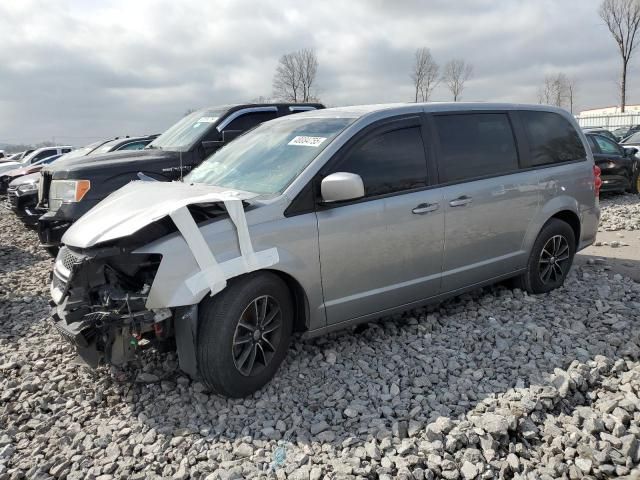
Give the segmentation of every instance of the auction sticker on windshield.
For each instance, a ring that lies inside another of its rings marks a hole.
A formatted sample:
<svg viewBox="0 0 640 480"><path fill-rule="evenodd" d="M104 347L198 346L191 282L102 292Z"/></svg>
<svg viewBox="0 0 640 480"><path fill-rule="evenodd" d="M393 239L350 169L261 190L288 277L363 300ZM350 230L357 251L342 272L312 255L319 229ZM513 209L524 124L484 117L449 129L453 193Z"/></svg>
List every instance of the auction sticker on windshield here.
<svg viewBox="0 0 640 480"><path fill-rule="evenodd" d="M304 146L317 147L321 145L326 139L326 137L299 136L295 136L288 144L289 145Z"/></svg>

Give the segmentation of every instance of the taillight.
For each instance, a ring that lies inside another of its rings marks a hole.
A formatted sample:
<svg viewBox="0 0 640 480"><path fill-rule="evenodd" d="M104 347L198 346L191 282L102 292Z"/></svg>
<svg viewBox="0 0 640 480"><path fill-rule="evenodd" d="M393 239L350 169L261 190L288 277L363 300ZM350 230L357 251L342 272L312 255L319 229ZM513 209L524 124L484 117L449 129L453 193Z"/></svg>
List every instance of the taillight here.
<svg viewBox="0 0 640 480"><path fill-rule="evenodd" d="M595 165L593 167L594 182L595 196L599 197L600 190L603 182L602 183L601 174L601 170L599 166Z"/></svg>

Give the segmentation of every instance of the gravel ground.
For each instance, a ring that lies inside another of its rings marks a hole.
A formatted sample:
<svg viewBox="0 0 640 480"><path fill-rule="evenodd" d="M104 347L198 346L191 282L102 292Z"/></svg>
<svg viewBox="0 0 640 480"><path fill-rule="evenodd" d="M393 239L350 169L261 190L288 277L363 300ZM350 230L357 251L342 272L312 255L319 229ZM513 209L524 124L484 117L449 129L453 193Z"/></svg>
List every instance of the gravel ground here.
<svg viewBox="0 0 640 480"><path fill-rule="evenodd" d="M640 230L640 195L605 195L601 200L602 213L600 225L600 228L605 231L632 230Z"/></svg>
<svg viewBox="0 0 640 480"><path fill-rule="evenodd" d="M297 341L273 383L249 399L231 400L207 393L202 384L190 381L177 370L175 355L145 352L140 365L121 370L102 368L93 372L74 363L74 354L46 321L50 259L38 250L35 233L25 229L6 211L0 214L0 479L231 478L444 478L448 479L499 478L603 478L640 475L634 471L640 459L640 340L639 335L640 285L618 274L611 274L601 261L574 268L564 288L545 296L529 296L500 287L483 289L440 305L312 341ZM639 219L639 201L628 196L603 201L605 228L632 227L631 212Z"/></svg>

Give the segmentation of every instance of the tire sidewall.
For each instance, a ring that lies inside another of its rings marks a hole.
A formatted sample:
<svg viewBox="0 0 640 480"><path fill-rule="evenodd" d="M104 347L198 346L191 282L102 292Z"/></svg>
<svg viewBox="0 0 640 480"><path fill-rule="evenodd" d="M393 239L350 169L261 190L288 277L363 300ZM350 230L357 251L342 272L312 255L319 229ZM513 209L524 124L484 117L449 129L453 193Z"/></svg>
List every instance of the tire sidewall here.
<svg viewBox="0 0 640 480"><path fill-rule="evenodd" d="M256 274L251 274L235 279L221 292L213 297L206 298L200 306L197 347L198 367L204 382L217 392L232 397L244 397L260 389L272 379L287 354L292 330L294 311L290 293L285 283L273 273L261 272ZM260 372L253 376L244 376L236 368L232 352L232 345L236 327L242 313L253 300L261 295L269 295L277 301L282 311L282 334L280 342L270 363Z"/></svg>
<svg viewBox="0 0 640 480"><path fill-rule="evenodd" d="M562 286L571 268L576 251L576 242L574 232L570 225L563 221L558 219L552 219L545 224L533 245L527 267L526 277L527 290L533 293L546 293ZM542 250L550 238L557 235L563 236L567 241L569 248L569 261L565 270L562 279L554 284L545 284L541 279L539 273L539 260Z"/></svg>

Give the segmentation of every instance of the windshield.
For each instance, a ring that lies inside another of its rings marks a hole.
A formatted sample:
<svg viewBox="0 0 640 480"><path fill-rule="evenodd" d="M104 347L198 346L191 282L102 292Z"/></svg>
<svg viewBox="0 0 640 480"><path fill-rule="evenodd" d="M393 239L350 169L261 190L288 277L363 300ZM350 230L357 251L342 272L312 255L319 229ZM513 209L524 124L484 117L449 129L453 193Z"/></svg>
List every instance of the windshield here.
<svg viewBox="0 0 640 480"><path fill-rule="evenodd" d="M640 143L640 132L636 132L625 139L623 143Z"/></svg>
<svg viewBox="0 0 640 480"><path fill-rule="evenodd" d="M293 116L279 121L265 123L246 133L216 152L184 178L184 182L208 184L263 194L274 194L284 190L339 133L356 119L350 118L297 118Z"/></svg>
<svg viewBox="0 0 640 480"><path fill-rule="evenodd" d="M192 113L184 117L159 136L145 148L157 148L162 150L179 151L187 151L201 138L227 109L220 109L214 110L204 109Z"/></svg>

